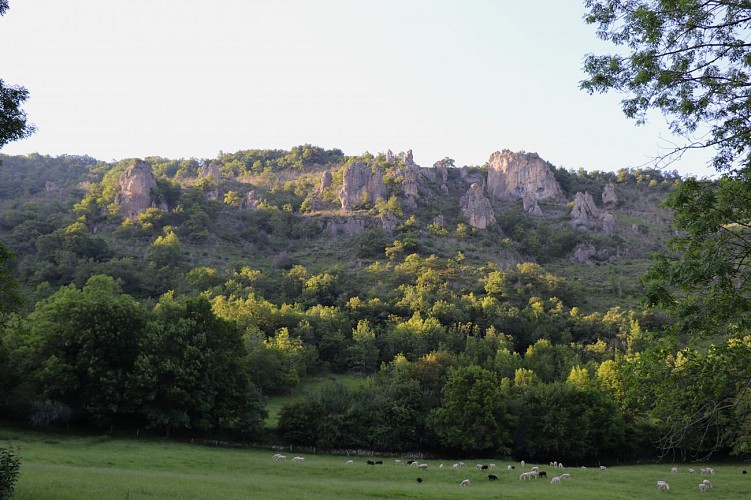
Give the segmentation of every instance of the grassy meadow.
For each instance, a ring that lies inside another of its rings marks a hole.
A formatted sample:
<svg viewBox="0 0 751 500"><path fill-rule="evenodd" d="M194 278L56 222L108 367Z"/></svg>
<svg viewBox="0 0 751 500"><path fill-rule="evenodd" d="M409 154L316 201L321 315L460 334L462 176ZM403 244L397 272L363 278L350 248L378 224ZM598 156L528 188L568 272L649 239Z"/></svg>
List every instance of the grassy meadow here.
<svg viewBox="0 0 751 500"><path fill-rule="evenodd" d="M738 463L711 464L716 468L716 475L687 474L688 466L699 470L702 465L679 465L679 474L670 474L670 464L612 466L605 470L570 467L563 470L572 474L572 479L555 486L545 479L521 481L517 477L523 468L517 463L513 472L506 469L511 462L496 458L498 481L487 481L487 472L475 471L474 464L491 462L464 457L467 468L456 470L451 467L454 459L424 460L430 467L422 471L406 466L395 466L393 457L382 457L384 465L368 466L365 457L352 457L355 464L346 464L347 456L303 454L306 460L302 463L291 463L292 452L286 461L273 461L273 450L209 447L156 439L122 439L105 436L74 436L23 431L0 426L0 440L10 440L21 446L22 468L14 499L139 499L143 498L176 499L230 499L253 498L265 499L396 498L432 499L477 498L569 499L704 498L697 488L701 479L709 478L714 486L706 497L728 499L751 498L751 475L741 473L748 464ZM655 482L660 479L667 480L671 487L670 491L657 491ZM471 487L460 487L458 483L467 478L471 480ZM551 477L554 471L550 467L542 466Z"/></svg>

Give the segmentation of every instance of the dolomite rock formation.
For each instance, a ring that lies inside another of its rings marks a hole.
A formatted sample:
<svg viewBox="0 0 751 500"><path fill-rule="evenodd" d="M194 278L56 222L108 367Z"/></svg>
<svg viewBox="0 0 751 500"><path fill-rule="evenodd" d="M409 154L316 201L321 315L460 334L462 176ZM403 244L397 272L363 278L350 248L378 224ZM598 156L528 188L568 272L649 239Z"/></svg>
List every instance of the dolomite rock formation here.
<svg viewBox="0 0 751 500"><path fill-rule="evenodd" d="M448 193L448 188L447 184L448 176L448 166L444 160L440 160L434 164L435 173L437 179L439 179L441 183L440 188L443 193Z"/></svg>
<svg viewBox="0 0 751 500"><path fill-rule="evenodd" d="M522 198L525 193L529 193L539 200L554 199L563 197L562 191L548 164L535 153L514 153L508 150L492 153L489 160L486 190L490 199L511 200Z"/></svg>
<svg viewBox="0 0 751 500"><path fill-rule="evenodd" d="M333 179L332 175L330 171L325 171L322 175L321 181L317 192L318 194L322 193L325 189L329 188L332 184Z"/></svg>
<svg viewBox="0 0 751 500"><path fill-rule="evenodd" d="M591 194L578 192L575 196L574 203L571 213L571 220L570 224L577 229L596 229L599 225L606 234L611 233L615 228L615 220L612 214L604 210L601 210L595 205Z"/></svg>
<svg viewBox="0 0 751 500"><path fill-rule="evenodd" d="M611 182L606 185L602 194L602 202L604 207L609 208L613 208L617 205L619 200L615 192L615 185Z"/></svg>
<svg viewBox="0 0 751 500"><path fill-rule="evenodd" d="M349 211L361 206L363 203L372 205L377 198L382 198L386 195L386 190L383 179L383 172L381 168L376 167L374 172L370 166L363 162L355 162L347 167L343 174L343 185L339 193L342 209Z"/></svg>
<svg viewBox="0 0 751 500"><path fill-rule="evenodd" d="M475 183L470 186L468 191L460 200L460 204L464 215L471 226L480 229L485 229L496 222L490 201L483 195L483 190L481 185Z"/></svg>
<svg viewBox="0 0 751 500"><path fill-rule="evenodd" d="M152 171L150 165L145 162L137 159L123 174L115 188L115 202L120 208L121 213L126 217L135 221L139 214L148 208L154 207L164 210L168 209L167 205L163 202L159 203L152 197L151 192L156 186L156 181Z"/></svg>
<svg viewBox="0 0 751 500"><path fill-rule="evenodd" d="M355 236L361 234L365 229L365 221L352 217L350 217L343 221L339 220L329 220L326 226L326 230L333 235L340 235Z"/></svg>
<svg viewBox="0 0 751 500"><path fill-rule="evenodd" d="M537 198L531 193L525 192L522 198L523 204L523 208L524 212L536 216L541 216L543 215L542 211L539 206Z"/></svg>
<svg viewBox="0 0 751 500"><path fill-rule="evenodd" d="M246 195L242 203L241 204L241 208L248 210L255 210L258 206L260 202L255 196L254 191L249 191Z"/></svg>
<svg viewBox="0 0 751 500"><path fill-rule="evenodd" d="M211 163L205 165L201 167L200 177L205 178L212 177L217 183L220 179L221 172L220 171L220 165L217 163Z"/></svg>

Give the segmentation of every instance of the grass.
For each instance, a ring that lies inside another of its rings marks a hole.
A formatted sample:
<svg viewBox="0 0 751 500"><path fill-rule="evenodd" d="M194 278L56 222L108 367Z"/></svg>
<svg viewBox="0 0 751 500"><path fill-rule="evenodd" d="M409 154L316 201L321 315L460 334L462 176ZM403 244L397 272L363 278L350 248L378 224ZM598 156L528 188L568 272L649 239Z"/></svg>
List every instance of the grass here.
<svg viewBox="0 0 751 500"><path fill-rule="evenodd" d="M283 499L378 498L435 499L472 498L567 499L702 498L697 487L701 479L709 478L714 486L710 493L712 498L721 499L751 498L751 476L742 474L743 463L713 464L718 473L710 477L687 473L688 466L699 470L701 465L679 465L679 474L670 474L670 464L658 464L611 467L607 470L568 468L573 479L554 486L547 480L520 481L517 476L522 469L518 463L514 471L506 470L508 461L497 460L499 481L488 482L485 474L474 469L475 460L465 459L469 467L457 470L450 468L451 460L426 460L430 467L424 471L393 465L393 458L383 458L385 465L367 466L365 457L356 457L351 465L346 465L347 456L307 455L304 463L274 461L270 450L216 448L159 440L132 440L19 431L0 426L0 440L11 439L21 446L22 468L14 499L178 499L239 499L244 498ZM657 491L656 480L668 480L671 491ZM472 481L471 487L463 488L458 485L466 477ZM549 467L543 467L551 477L554 471ZM424 482L417 484L416 477L421 477Z"/></svg>

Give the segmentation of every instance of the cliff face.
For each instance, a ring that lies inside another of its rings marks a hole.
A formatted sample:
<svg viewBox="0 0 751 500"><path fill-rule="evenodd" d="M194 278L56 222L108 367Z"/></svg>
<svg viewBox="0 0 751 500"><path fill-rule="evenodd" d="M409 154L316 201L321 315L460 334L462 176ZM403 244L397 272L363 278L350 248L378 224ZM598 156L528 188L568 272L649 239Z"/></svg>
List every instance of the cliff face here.
<svg viewBox="0 0 751 500"><path fill-rule="evenodd" d="M120 206L121 213L126 217L135 220L145 209L153 207L168 210L165 202L158 203L152 196L152 191L156 186L156 181L152 172L150 165L138 159L129 167L121 177L115 188L115 203Z"/></svg>
<svg viewBox="0 0 751 500"><path fill-rule="evenodd" d="M475 183L470 186L468 191L460 200L462 212L470 225L478 229L484 229L496 223L496 221L490 201L483 195L482 188L479 184Z"/></svg>
<svg viewBox="0 0 751 500"><path fill-rule="evenodd" d="M386 190L383 179L383 172L381 168L376 167L374 172L369 165L363 162L355 162L347 167L343 173L343 184L339 194L340 201L343 209L348 211L364 204L372 205L377 198L383 198L386 194Z"/></svg>
<svg viewBox="0 0 751 500"><path fill-rule="evenodd" d="M492 153L489 160L486 190L490 199L511 200L523 198L526 192L538 200L557 199L562 198L563 193L548 164L535 153L514 153L508 150Z"/></svg>
<svg viewBox="0 0 751 500"><path fill-rule="evenodd" d="M571 226L578 229L594 229L601 228L604 233L609 234L615 229L615 219L613 215L606 211L600 209L595 205L591 194L586 193L577 192L575 196L574 203L571 213Z"/></svg>

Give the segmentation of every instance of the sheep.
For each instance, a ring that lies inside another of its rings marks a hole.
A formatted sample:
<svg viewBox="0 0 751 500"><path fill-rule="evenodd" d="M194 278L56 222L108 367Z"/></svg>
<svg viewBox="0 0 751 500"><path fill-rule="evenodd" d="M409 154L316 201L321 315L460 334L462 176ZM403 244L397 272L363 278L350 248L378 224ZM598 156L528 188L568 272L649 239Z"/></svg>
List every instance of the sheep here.
<svg viewBox="0 0 751 500"><path fill-rule="evenodd" d="M696 473L695 469L689 468L688 471L689 474L694 474Z"/></svg>
<svg viewBox="0 0 751 500"><path fill-rule="evenodd" d="M377 460L379 461L375 461L375 464L378 465L383 465L383 461L381 460Z"/></svg>
<svg viewBox="0 0 751 500"><path fill-rule="evenodd" d="M395 465L402 466L405 464L399 459L395 459Z"/></svg>
<svg viewBox="0 0 751 500"><path fill-rule="evenodd" d="M352 460L348 460L347 459L346 464L354 464L354 461Z"/></svg>
<svg viewBox="0 0 751 500"><path fill-rule="evenodd" d="M370 465L375 466L375 462L370 460L367 460L367 465Z"/></svg>
<svg viewBox="0 0 751 500"><path fill-rule="evenodd" d="M507 470L514 470L515 468L515 466L513 465L507 465Z"/></svg>
<svg viewBox="0 0 751 500"><path fill-rule="evenodd" d="M464 479L460 484L460 486L464 487L465 486L470 486L471 484L470 480L468 479Z"/></svg>
<svg viewBox="0 0 751 500"><path fill-rule="evenodd" d="M490 481L494 481L498 479L498 477L497 476L493 474L489 474L488 476L488 480Z"/></svg>
<svg viewBox="0 0 751 500"><path fill-rule="evenodd" d="M274 454L273 457L274 460L278 460L279 458L279 457L283 456L282 454L278 453L276 454Z"/></svg>
<svg viewBox="0 0 751 500"><path fill-rule="evenodd" d="M669 490L670 488L669 484L665 481L663 480L659 480L661 481L657 481L657 489L660 490Z"/></svg>
<svg viewBox="0 0 751 500"><path fill-rule="evenodd" d="M676 467L672 467L671 469L671 473L676 473L678 472L678 468Z"/></svg>
<svg viewBox="0 0 751 500"><path fill-rule="evenodd" d="M602 466L601 464L600 469L602 471L606 471L607 469L607 467L606 466Z"/></svg>
<svg viewBox="0 0 751 500"><path fill-rule="evenodd" d="M551 484L560 484L561 480L562 479L558 476L551 478Z"/></svg>
<svg viewBox="0 0 751 500"><path fill-rule="evenodd" d="M703 483L699 483L699 491L702 493L707 491L707 485Z"/></svg>
<svg viewBox="0 0 751 500"><path fill-rule="evenodd" d="M413 460L410 460L406 463L409 465L414 465L412 464L417 463Z"/></svg>
<svg viewBox="0 0 751 500"><path fill-rule="evenodd" d="M546 471L539 471L538 474L539 477L547 477L547 475Z"/></svg>
<svg viewBox="0 0 751 500"><path fill-rule="evenodd" d="M459 467L465 467L466 465L465 463L460 461L461 462L458 462Z"/></svg>
<svg viewBox="0 0 751 500"><path fill-rule="evenodd" d="M442 462L439 466L439 470L440 469L444 468L444 464Z"/></svg>
<svg viewBox="0 0 751 500"><path fill-rule="evenodd" d="M293 456L292 462L304 462L305 460L305 458L300 456L295 456L294 458Z"/></svg>
<svg viewBox="0 0 751 500"><path fill-rule="evenodd" d="M525 466L525 462L523 459L520 463L520 464L523 468Z"/></svg>
<svg viewBox="0 0 751 500"><path fill-rule="evenodd" d="M571 475L569 473L565 473L558 476L562 479L571 479Z"/></svg>
<svg viewBox="0 0 751 500"><path fill-rule="evenodd" d="M489 466L487 465L481 465L481 470L484 471L488 470Z"/></svg>
<svg viewBox="0 0 751 500"><path fill-rule="evenodd" d="M274 456L274 459L278 461L282 461L286 459L286 456L284 455L278 454Z"/></svg>
<svg viewBox="0 0 751 500"><path fill-rule="evenodd" d="M531 468L531 470L537 472L539 471L539 467L535 466Z"/></svg>
<svg viewBox="0 0 751 500"><path fill-rule="evenodd" d="M533 478L534 477L531 473L527 472L520 474L519 479L522 480L528 480Z"/></svg>
<svg viewBox="0 0 751 500"><path fill-rule="evenodd" d="M420 465L419 462L415 461L411 461L409 464L410 466L417 467Z"/></svg>
<svg viewBox="0 0 751 500"><path fill-rule="evenodd" d="M483 467L485 467L481 464L476 464L476 469L478 470L482 470Z"/></svg>
<svg viewBox="0 0 751 500"><path fill-rule="evenodd" d="M497 465L493 463L492 463L488 465L489 469L496 469L497 467Z"/></svg>
<svg viewBox="0 0 751 500"><path fill-rule="evenodd" d="M707 479L706 479L701 483L703 484L708 488L706 489L711 489L712 487L712 486L711 482Z"/></svg>
<svg viewBox="0 0 751 500"><path fill-rule="evenodd" d="M422 483L423 481L424 480L420 477L417 477L416 481L418 482L416 483Z"/></svg>
<svg viewBox="0 0 751 500"><path fill-rule="evenodd" d="M428 468L428 464L418 464L416 468L424 470Z"/></svg>
<svg viewBox="0 0 751 500"><path fill-rule="evenodd" d="M452 468L456 469L460 468L459 464L458 463L454 463L452 466Z"/></svg>
<svg viewBox="0 0 751 500"><path fill-rule="evenodd" d="M564 467L562 462L560 463L558 463L558 467L559 469L563 469Z"/></svg>

